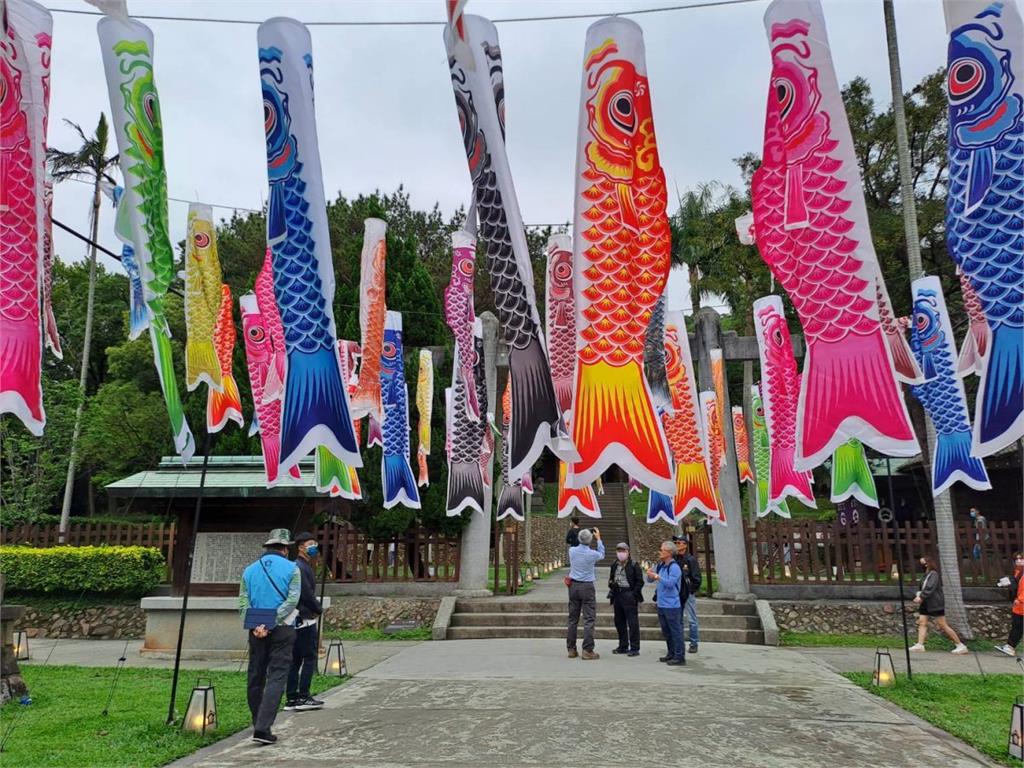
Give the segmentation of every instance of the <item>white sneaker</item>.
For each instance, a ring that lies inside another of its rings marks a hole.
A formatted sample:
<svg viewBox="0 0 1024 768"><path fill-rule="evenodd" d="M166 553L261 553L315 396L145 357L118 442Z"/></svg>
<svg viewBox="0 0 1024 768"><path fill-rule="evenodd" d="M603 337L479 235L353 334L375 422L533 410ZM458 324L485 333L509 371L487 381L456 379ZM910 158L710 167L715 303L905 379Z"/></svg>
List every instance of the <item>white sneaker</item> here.
<svg viewBox="0 0 1024 768"><path fill-rule="evenodd" d="M921 643L917 643L909 647L909 651L914 652L925 652L926 650L925 646Z"/></svg>
<svg viewBox="0 0 1024 768"><path fill-rule="evenodd" d="M1004 644L996 647L995 650L1007 656L1011 657L1015 657L1016 653L1015 649L1008 644Z"/></svg>
<svg viewBox="0 0 1024 768"><path fill-rule="evenodd" d="M963 643L959 643L950 653L956 655L964 655L969 653L969 649Z"/></svg>

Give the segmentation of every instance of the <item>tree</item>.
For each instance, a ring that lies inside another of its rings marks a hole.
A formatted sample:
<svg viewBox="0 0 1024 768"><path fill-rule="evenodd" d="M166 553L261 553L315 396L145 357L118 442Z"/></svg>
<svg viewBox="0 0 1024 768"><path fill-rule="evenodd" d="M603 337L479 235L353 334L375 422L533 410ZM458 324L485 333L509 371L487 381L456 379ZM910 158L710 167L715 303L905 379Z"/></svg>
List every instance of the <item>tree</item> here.
<svg viewBox="0 0 1024 768"><path fill-rule="evenodd" d="M68 180L84 180L93 184L93 191L91 227L90 270L86 308L85 327L79 381L79 401L77 405L70 449L61 515L60 531L62 540L70 518L70 509L76 471L78 442L81 430L81 420L86 397L94 308L95 287L96 283L97 239L102 183L114 184L115 180L111 172L118 162L118 155L107 156L109 132L105 114L101 112L95 132L88 138L79 124L69 121L64 121L78 133L82 143L76 150L68 151L51 148L47 152L52 178L58 183Z"/></svg>

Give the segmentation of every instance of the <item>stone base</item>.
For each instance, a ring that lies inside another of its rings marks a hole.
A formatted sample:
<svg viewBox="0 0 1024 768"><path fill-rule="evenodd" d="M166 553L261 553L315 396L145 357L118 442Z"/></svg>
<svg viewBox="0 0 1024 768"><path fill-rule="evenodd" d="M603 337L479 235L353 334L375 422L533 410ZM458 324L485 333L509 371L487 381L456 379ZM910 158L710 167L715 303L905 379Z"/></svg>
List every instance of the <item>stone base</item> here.
<svg viewBox="0 0 1024 768"><path fill-rule="evenodd" d="M713 592L713 599L740 602L755 602L757 596L752 593L742 592L744 593L720 592Z"/></svg>
<svg viewBox="0 0 1024 768"><path fill-rule="evenodd" d="M451 594L457 598L474 598L493 597L493 591L486 589L457 589Z"/></svg>

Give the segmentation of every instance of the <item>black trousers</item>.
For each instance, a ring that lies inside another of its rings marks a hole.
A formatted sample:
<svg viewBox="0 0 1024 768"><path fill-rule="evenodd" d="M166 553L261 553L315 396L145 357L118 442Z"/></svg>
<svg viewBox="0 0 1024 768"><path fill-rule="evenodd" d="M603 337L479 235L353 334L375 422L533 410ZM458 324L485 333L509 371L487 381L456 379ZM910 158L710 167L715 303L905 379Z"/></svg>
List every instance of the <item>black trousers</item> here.
<svg viewBox="0 0 1024 768"><path fill-rule="evenodd" d="M289 700L309 696L311 681L316 671L318 651L317 645L318 633L318 628L315 624L296 630L296 637L293 648L292 661L287 680L287 696Z"/></svg>
<svg viewBox="0 0 1024 768"><path fill-rule="evenodd" d="M639 650L640 638L638 610L638 605L635 593L631 590L618 588L613 591L614 622L618 636L618 649Z"/></svg>
<svg viewBox="0 0 1024 768"><path fill-rule="evenodd" d="M1012 617L1011 629L1008 640L1008 644L1015 649L1024 636L1024 616L1014 613L1013 612Z"/></svg>
<svg viewBox="0 0 1024 768"><path fill-rule="evenodd" d="M293 626L276 626L266 638L256 638L250 631L249 636L249 656L247 697L255 731L265 732L269 731L275 720L292 660L292 654L296 631Z"/></svg>

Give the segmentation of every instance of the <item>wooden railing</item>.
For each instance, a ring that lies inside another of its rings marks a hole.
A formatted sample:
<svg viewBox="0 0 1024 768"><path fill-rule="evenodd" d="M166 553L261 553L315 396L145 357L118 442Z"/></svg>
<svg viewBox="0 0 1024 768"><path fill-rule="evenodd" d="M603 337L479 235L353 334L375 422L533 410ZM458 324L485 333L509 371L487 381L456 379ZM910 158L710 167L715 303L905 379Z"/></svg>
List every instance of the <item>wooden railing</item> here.
<svg viewBox="0 0 1024 768"><path fill-rule="evenodd" d="M169 566L173 560L176 531L175 523L127 524L86 523L69 525L62 543L58 525L26 525L3 527L0 531L0 544L39 547L66 546L94 546L105 545L154 547L161 551Z"/></svg>
<svg viewBox="0 0 1024 768"><path fill-rule="evenodd" d="M327 524L317 529L316 534L334 581L343 583L360 582L431 581L459 581L460 538L456 536L449 536L422 528L416 528L391 538L376 539L348 525Z"/></svg>
<svg viewBox="0 0 1024 768"><path fill-rule="evenodd" d="M917 562L922 555L938 554L935 520L886 524L867 520L851 526L805 520L761 520L746 529L747 560L751 584L789 583L841 583L853 586L867 584L888 583L894 579L898 540L904 574L913 578L918 572ZM954 535L962 581L964 585L991 586L1012 570L1011 558L1013 553L1021 549L1023 526L1018 522L993 522L981 530L968 523L954 523Z"/></svg>

